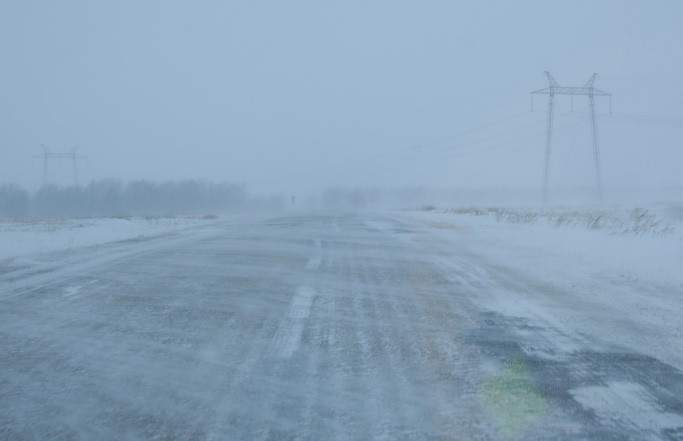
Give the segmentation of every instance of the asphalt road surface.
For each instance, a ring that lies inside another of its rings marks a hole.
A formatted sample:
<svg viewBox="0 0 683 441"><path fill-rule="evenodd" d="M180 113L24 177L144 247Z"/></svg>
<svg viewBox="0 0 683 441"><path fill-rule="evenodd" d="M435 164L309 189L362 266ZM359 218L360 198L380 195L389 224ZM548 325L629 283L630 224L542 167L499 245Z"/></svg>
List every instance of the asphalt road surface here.
<svg viewBox="0 0 683 441"><path fill-rule="evenodd" d="M290 217L235 219L152 238L122 242L10 262L0 267L0 439L112 440L141 439L213 440L362 439L408 440L683 439L683 375L678 369L652 357L566 330L561 317L533 319L502 315L483 306L479 300L495 287L536 294L541 299L559 295L533 278L489 265L485 259L431 234L424 224L399 215L294 215Z"/></svg>

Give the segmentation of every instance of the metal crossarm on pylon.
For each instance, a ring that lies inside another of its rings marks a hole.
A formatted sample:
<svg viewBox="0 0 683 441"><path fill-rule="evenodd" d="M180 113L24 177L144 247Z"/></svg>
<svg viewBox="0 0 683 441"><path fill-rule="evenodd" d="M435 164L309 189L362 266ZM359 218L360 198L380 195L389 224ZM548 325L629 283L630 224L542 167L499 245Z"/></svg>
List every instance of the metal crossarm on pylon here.
<svg viewBox="0 0 683 441"><path fill-rule="evenodd" d="M52 153L45 145L41 145L44 154L32 156L35 158L43 158L43 181L42 185L46 186L48 182L48 159L70 159L72 163L74 184L78 187L79 181L77 163L77 159L86 159L87 157L77 154L78 146L74 146L68 153Z"/></svg>

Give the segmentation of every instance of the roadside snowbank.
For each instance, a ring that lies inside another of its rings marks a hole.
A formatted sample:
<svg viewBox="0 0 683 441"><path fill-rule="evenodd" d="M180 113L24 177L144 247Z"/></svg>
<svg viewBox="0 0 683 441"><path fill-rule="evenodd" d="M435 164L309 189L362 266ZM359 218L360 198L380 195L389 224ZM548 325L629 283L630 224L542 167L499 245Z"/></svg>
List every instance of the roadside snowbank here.
<svg viewBox="0 0 683 441"><path fill-rule="evenodd" d="M212 217L204 218L185 216L172 216L168 217L129 217L107 218L51 219L0 220L0 261L11 258L31 254L48 252L71 248L89 246L104 243L152 236L183 228L215 222Z"/></svg>
<svg viewBox="0 0 683 441"><path fill-rule="evenodd" d="M616 208L506 209L500 208L478 209L451 209L433 213L436 219L456 221L458 225L477 233L478 240L494 248L487 255L497 256L507 264L524 265L526 269L544 273L553 272L565 275L572 271L572 263L580 263L583 270L586 263L592 268L592 272L605 271L615 272L628 279L645 279L657 283L683 283L683 213L673 206L656 206L648 208Z"/></svg>
<svg viewBox="0 0 683 441"><path fill-rule="evenodd" d="M538 208L521 209L492 207L486 208L471 207L465 208L453 208L437 210L433 207L425 207L425 211L436 211L444 213L463 214L492 217L499 221L514 223L534 224L538 223L558 227L586 228L596 230L606 230L612 233L655 234L664 234L673 233L676 229L676 225L683 222L683 206L665 205L657 205L647 208L638 207L634 208Z"/></svg>
<svg viewBox="0 0 683 441"><path fill-rule="evenodd" d="M632 348L683 369L683 354L672 350L683 343L683 226L677 210L663 206L647 209L599 209L601 219L609 219L596 227L591 227L597 209L555 210L511 210L495 209L435 210L413 214L416 219L432 227L432 233L445 243L457 244L464 259L443 263L447 265L469 265L467 255L477 256L471 262L487 262L484 267L469 268L469 282L483 288L481 302L493 311L509 316L560 323L567 328L566 335L581 335ZM651 221L643 222L631 213L651 215ZM562 215L569 219L559 224L554 220ZM562 339L554 339L561 348ZM635 228L639 225L651 225L646 228Z"/></svg>

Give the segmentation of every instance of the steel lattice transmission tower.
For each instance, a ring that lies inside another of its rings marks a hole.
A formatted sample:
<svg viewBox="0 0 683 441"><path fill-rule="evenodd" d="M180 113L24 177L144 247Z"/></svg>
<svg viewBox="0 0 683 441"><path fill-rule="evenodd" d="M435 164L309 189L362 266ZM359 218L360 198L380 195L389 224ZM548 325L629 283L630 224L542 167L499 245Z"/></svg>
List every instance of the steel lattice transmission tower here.
<svg viewBox="0 0 683 441"><path fill-rule="evenodd" d="M86 159L87 157L77 154L78 146L74 146L68 153L52 153L45 145L41 145L44 154L33 156L33 158L43 158L43 181L42 185L46 186L48 182L48 159L71 159L74 183L77 187L79 183L77 163L77 159Z"/></svg>
<svg viewBox="0 0 683 441"><path fill-rule="evenodd" d="M595 88L594 83L598 76L597 72L593 74L583 87L572 87L560 86L548 71L544 71L545 75L549 83L549 87L537 90L531 92L532 96L532 111L533 109L533 94L539 94L548 95L547 122L544 175L543 180L543 199L546 203L548 188L548 176L553 133L554 103L555 95L570 95L572 99L572 111L573 109L573 96L579 95L588 97L589 102L595 165L596 179L599 199L602 201L602 192L601 173L599 149L597 127L595 109L595 96L605 96L610 98L610 114L611 112L611 98L612 94Z"/></svg>

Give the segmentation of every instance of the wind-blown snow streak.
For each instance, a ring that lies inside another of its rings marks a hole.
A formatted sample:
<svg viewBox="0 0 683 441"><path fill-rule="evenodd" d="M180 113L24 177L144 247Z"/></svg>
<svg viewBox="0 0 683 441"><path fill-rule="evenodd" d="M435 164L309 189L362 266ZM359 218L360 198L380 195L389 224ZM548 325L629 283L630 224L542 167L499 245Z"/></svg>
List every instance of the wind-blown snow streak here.
<svg viewBox="0 0 683 441"><path fill-rule="evenodd" d="M311 304L316 294L314 290L308 287L299 287L292 300L288 315L281 324L275 339L274 343L278 355L283 358L289 358L298 349L305 322L310 313Z"/></svg>
<svg viewBox="0 0 683 441"><path fill-rule="evenodd" d="M371 213L360 215L307 215L237 220L183 230L153 239L113 243L9 262L0 271L0 424L7 438L172 439L519 439L524 440L626 438L636 433L640 439L674 439L681 431L683 374L676 349L681 343L680 288L675 279L664 277L655 285L641 272L642 280L620 277L622 271L585 250L602 237L597 231L539 230L539 225L475 222L448 214ZM619 244L625 237L607 237Z"/></svg>

